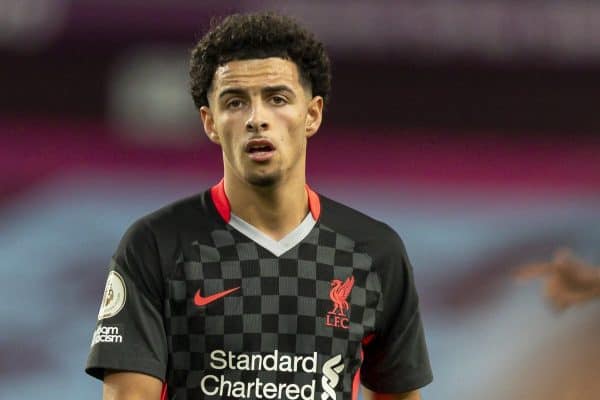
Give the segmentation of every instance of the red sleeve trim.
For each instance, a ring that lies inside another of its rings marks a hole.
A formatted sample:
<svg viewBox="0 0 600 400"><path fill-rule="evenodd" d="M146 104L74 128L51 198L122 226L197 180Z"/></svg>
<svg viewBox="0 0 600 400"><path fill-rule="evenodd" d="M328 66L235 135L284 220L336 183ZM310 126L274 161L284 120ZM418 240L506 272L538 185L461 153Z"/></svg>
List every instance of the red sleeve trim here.
<svg viewBox="0 0 600 400"><path fill-rule="evenodd" d="M370 334L366 336L362 339L362 345L365 346L369 344L375 337L375 334Z"/></svg>
<svg viewBox="0 0 600 400"><path fill-rule="evenodd" d="M359 399L360 385L360 367L356 372L353 378L352 389L352 400L357 400Z"/></svg>
<svg viewBox="0 0 600 400"><path fill-rule="evenodd" d="M360 366L359 368L356 372L353 378L352 389L352 400L358 400L359 398L360 384ZM361 349L360 355L361 365L363 360L364 356L363 350Z"/></svg>
<svg viewBox="0 0 600 400"><path fill-rule="evenodd" d="M167 384L165 383L163 383L163 385L160 400L167 400Z"/></svg>

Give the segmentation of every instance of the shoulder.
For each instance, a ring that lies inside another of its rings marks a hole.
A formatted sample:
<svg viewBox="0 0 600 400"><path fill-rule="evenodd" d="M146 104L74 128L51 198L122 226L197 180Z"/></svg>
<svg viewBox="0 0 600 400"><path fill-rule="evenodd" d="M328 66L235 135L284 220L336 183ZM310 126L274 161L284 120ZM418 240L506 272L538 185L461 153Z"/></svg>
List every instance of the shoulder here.
<svg viewBox="0 0 600 400"><path fill-rule="evenodd" d="M362 212L320 194L319 196L321 204L322 214L321 212L323 222L329 225L336 227L337 229L346 231L354 236L359 236L362 234L378 234L387 236L389 235L394 236L395 232L390 226L383 222L369 216Z"/></svg>
<svg viewBox="0 0 600 400"><path fill-rule="evenodd" d="M402 240L396 231L387 224L369 216L355 209L331 199L325 196L319 195L321 202L321 223L338 233L346 236L372 252L382 255L392 253L404 253L404 246Z"/></svg>
<svg viewBox="0 0 600 400"><path fill-rule="evenodd" d="M215 216L214 206L207 199L206 192L204 192L175 201L139 218L129 226L122 238L117 254L122 253L127 249L137 249L158 254L166 255L172 253L180 236L204 230L220 222Z"/></svg>
<svg viewBox="0 0 600 400"><path fill-rule="evenodd" d="M207 204L206 192L202 192L185 198L180 199L164 206L137 219L129 228L128 233L133 233L138 234L142 232L158 235L171 234L175 230L180 231L185 229L190 226L203 226L210 223L214 223L214 212L211 212L212 203Z"/></svg>
<svg viewBox="0 0 600 400"><path fill-rule="evenodd" d="M210 214L206 200L206 192L202 192L176 201L166 205L144 216L137 221L138 224L145 225L153 229L163 229L175 225L180 226L185 226L187 222L192 221L196 224L206 222L207 219L210 220Z"/></svg>
<svg viewBox="0 0 600 400"><path fill-rule="evenodd" d="M114 262L141 285L149 293L159 294L163 277L170 273L175 258L181 248L182 237L189 239L209 223L217 223L216 218L211 218L205 199L205 192L176 201L167 205L136 220L127 230L123 236L113 256ZM191 241L185 239L186 243Z"/></svg>

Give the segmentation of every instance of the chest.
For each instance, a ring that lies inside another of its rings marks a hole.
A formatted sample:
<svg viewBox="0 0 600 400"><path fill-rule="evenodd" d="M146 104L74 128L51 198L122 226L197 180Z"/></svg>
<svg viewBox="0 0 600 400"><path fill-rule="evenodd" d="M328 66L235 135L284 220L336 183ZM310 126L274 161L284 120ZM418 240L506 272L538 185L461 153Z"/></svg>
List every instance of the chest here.
<svg viewBox="0 0 600 400"><path fill-rule="evenodd" d="M236 352L266 352L274 349L295 354L311 354L316 351L326 354L346 353L350 343L358 343L374 330L377 310L380 306L381 286L370 256L357 250L356 244L347 238L341 238L332 231L316 229L302 241L278 258L254 242L230 230L214 232L203 240L192 241L187 249L174 260L173 270L166 282L166 297L164 307L167 334L175 344L181 342L191 350L209 352L219 349Z"/></svg>

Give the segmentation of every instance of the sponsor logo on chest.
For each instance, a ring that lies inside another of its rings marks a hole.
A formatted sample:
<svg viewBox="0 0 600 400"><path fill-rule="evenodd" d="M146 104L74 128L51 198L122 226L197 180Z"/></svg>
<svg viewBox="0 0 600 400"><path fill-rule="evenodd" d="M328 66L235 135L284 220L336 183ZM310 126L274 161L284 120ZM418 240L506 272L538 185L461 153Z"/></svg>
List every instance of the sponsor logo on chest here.
<svg viewBox="0 0 600 400"><path fill-rule="evenodd" d="M335 389L340 381L340 375L344 369L344 363L340 354L327 359L319 370L317 351L310 355L294 355L282 354L275 350L271 353L263 354L255 354L237 353L221 350L215 350L210 353L210 366L214 372L205 375L200 382L200 388L205 395L239 399L262 398L268 399L311 400L316 399L315 394L318 389L322 392L320 400L337 400ZM224 372L220 375L218 371L228 371L268 371L285 372L297 374L305 373L313 376L312 380L307 384L263 382L260 377L250 381L233 381L228 379ZM318 374L322 375L321 379L317 379Z"/></svg>

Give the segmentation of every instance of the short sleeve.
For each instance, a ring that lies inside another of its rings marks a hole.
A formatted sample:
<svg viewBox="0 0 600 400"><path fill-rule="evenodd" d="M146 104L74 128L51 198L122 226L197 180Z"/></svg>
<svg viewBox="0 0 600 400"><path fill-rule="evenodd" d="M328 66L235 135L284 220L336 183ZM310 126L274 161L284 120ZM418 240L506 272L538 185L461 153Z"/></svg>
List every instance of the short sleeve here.
<svg viewBox="0 0 600 400"><path fill-rule="evenodd" d="M383 310L378 316L375 336L363 346L363 363L361 367L361 383L372 391L382 393L402 393L417 389L431 382L433 378L418 305L418 298L411 266L401 239L394 233L393 239L384 249L385 255L377 260L381 264L376 266L380 275L382 291Z"/></svg>
<svg viewBox="0 0 600 400"><path fill-rule="evenodd" d="M106 369L144 373L165 380L167 362L167 343L162 311L162 298L164 297L159 257L151 231L141 221L132 226L124 236L109 265L107 281L91 343L91 347L85 372L102 380Z"/></svg>

